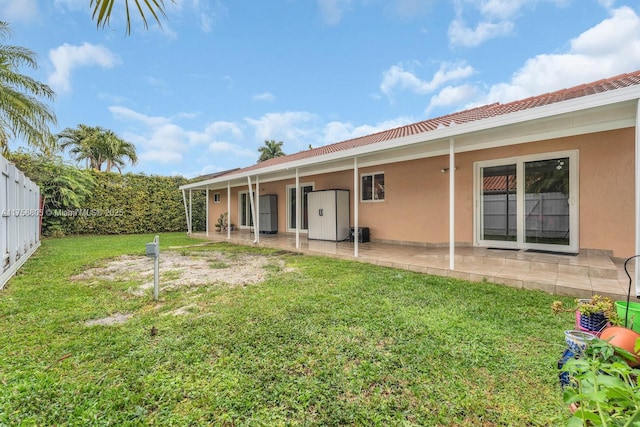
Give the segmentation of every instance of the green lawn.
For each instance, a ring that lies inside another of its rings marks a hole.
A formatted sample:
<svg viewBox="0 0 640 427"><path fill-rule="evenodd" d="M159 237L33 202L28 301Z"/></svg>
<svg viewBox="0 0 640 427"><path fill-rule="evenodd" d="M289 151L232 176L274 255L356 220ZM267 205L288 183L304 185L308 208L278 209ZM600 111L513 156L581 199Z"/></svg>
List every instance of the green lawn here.
<svg viewBox="0 0 640 427"><path fill-rule="evenodd" d="M143 297L131 292L140 279L96 280L69 280L73 276L120 254L144 255L144 243L152 241L152 235L63 238L48 240L0 294L0 425L316 425L321 426L356 425L487 426L563 425L569 413L562 405L556 366L564 348L563 330L572 328L572 314L554 315L550 307L556 296L484 283L473 283L327 258L217 244L177 251L228 251L229 258L246 252L273 257L265 267L266 281L248 286L203 285L178 288L160 292L160 302L153 301L151 289ZM133 315L126 323L109 326L87 326L85 322L117 313ZM162 253L170 246L191 245L198 242L181 234L160 235ZM223 262L211 265L212 272L232 268ZM184 315L173 315L176 308L191 307Z"/></svg>

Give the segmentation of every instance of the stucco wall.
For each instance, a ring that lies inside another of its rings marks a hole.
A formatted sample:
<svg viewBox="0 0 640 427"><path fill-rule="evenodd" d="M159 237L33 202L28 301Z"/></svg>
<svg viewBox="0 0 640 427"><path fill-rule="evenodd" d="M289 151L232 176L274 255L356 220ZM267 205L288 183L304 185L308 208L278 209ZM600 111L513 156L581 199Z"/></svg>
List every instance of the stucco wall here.
<svg viewBox="0 0 640 427"><path fill-rule="evenodd" d="M580 248L613 250L615 257L632 256L634 248L634 128L619 130L457 154L455 176L456 198L455 202L456 242L473 243L473 162L577 149L579 153ZM448 155L359 169L359 173L385 172L385 200L380 202L360 202L359 207L359 226L370 228L372 239L435 244L447 244L449 237L449 172L442 173L441 169L449 167ZM337 188L353 190L353 171L343 171L330 174L300 177L300 183L313 183L316 190ZM260 194L278 194L279 232L285 232L287 224L286 186L295 184L294 179L260 184ZM225 189L220 191L221 203L210 203L210 230L220 214L227 210L227 193ZM232 222L238 224L238 192L248 188L232 188L231 200ZM353 201L351 201L351 223L353 226ZM213 191L209 196L213 202Z"/></svg>

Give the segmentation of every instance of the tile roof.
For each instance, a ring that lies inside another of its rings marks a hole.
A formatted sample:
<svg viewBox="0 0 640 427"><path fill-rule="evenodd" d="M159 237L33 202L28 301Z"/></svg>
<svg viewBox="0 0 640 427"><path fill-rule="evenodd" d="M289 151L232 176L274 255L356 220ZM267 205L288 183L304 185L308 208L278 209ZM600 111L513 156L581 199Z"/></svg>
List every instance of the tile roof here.
<svg viewBox="0 0 640 427"><path fill-rule="evenodd" d="M456 124L466 123L499 116L582 97L640 84L640 70L589 83L504 104L496 103L478 107L427 120L336 143L272 159L240 169L241 172L249 171L282 164L294 161L316 157L345 150L373 144L435 130L444 126L450 126L452 122Z"/></svg>

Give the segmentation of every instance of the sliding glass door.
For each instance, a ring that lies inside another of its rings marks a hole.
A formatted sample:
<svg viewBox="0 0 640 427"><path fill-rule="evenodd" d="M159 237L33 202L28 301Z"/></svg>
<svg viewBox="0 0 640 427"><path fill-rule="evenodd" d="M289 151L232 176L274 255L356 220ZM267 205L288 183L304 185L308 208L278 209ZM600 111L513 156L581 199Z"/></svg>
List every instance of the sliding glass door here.
<svg viewBox="0 0 640 427"><path fill-rule="evenodd" d="M482 162L476 163L476 245L506 248L535 249L562 252L577 252L579 248L578 241L578 194L577 151L571 151Z"/></svg>
<svg viewBox="0 0 640 427"><path fill-rule="evenodd" d="M295 232L296 228L296 204L297 200L301 200L301 219L300 230L306 232L308 229L308 207L307 196L309 192L313 191L314 187L314 183L306 183L304 184L300 184L300 191L299 198L296 198L296 189L295 185L287 186L287 227L289 232Z"/></svg>

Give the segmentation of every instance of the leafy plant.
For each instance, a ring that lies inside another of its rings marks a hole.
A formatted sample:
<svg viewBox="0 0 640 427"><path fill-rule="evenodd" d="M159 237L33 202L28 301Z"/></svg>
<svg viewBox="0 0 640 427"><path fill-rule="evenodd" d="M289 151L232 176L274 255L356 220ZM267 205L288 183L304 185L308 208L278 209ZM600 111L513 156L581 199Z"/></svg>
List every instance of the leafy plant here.
<svg viewBox="0 0 640 427"><path fill-rule="evenodd" d="M618 325L622 324L622 320L617 313L614 300L609 297L599 295L595 295L589 299L576 299L576 306L572 308L565 308L561 301L554 301L552 304L552 310L556 313L564 311L578 311L583 315L589 315L601 313L604 314L611 324Z"/></svg>
<svg viewBox="0 0 640 427"><path fill-rule="evenodd" d="M571 384L565 390L563 394L563 402L575 410L567 425L568 427L583 426L637 426L640 422L640 390L637 384L637 377L640 371L629 366L626 360L634 360L634 355L624 350L613 346L606 341L599 339L592 340L580 359L569 359L563 367L563 371L568 373L571 379ZM640 347L636 343L636 350Z"/></svg>
<svg viewBox="0 0 640 427"><path fill-rule="evenodd" d="M218 229L224 230L227 228L228 220L228 212L223 212L225 213L221 213L215 225L215 228Z"/></svg>

